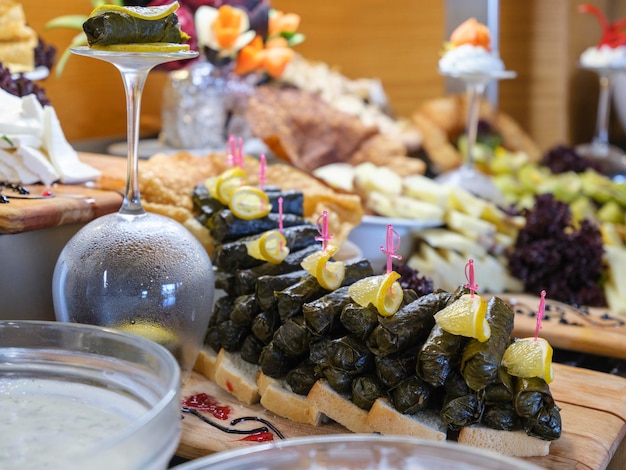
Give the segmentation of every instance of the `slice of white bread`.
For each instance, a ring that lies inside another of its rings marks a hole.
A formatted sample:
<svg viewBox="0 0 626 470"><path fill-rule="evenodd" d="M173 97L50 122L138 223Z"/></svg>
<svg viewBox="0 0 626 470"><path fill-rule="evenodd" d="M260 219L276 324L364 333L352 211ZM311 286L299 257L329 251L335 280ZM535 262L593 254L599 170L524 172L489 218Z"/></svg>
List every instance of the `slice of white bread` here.
<svg viewBox="0 0 626 470"><path fill-rule="evenodd" d="M478 425L461 428L458 440L459 443L478 448L489 450L513 457L524 457L545 456L549 454L550 442L545 440L529 436L523 431L511 431L497 430Z"/></svg>
<svg viewBox="0 0 626 470"><path fill-rule="evenodd" d="M203 346L196 359L193 369L211 381L215 381L215 375L217 367L217 358L218 354L214 350L208 346Z"/></svg>
<svg viewBox="0 0 626 470"><path fill-rule="evenodd" d="M394 409L390 402L385 398L379 398L374 403L367 416L366 423L374 432L378 432L385 435L401 435L431 440L442 441L446 440L446 425L441 420L436 412L427 411L419 412L413 415L403 414Z"/></svg>
<svg viewBox="0 0 626 470"><path fill-rule="evenodd" d="M323 420L323 415L305 396L294 393L285 381L272 378L260 372L257 378L257 384L261 397L260 402L263 407L268 410L279 416L287 418L295 422L318 426L322 424Z"/></svg>
<svg viewBox="0 0 626 470"><path fill-rule="evenodd" d="M322 379L316 382L307 396L307 400L317 409L329 418L342 425L347 429L355 433L372 433L373 429L366 423L368 412L360 408L356 405L348 398L340 394L330 387L326 381Z"/></svg>
<svg viewBox="0 0 626 470"><path fill-rule="evenodd" d="M260 372L260 366L249 363L243 360L238 352L228 352L223 349L217 355L216 366L214 380L219 386L233 395L240 401L247 404L254 404L260 402L260 396L258 387L256 381L257 377Z"/></svg>

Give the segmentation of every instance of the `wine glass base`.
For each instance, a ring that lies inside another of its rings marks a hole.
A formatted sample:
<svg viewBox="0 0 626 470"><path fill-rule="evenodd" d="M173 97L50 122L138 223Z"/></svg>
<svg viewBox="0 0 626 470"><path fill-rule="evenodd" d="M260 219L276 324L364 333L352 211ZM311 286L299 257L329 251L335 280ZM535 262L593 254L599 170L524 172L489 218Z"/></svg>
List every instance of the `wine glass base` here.
<svg viewBox="0 0 626 470"><path fill-rule="evenodd" d="M626 152L618 147L608 144L588 143L579 145L575 147L576 152L583 158L597 165L600 171L605 175L617 181L622 182L626 181Z"/></svg>
<svg viewBox="0 0 626 470"><path fill-rule="evenodd" d="M504 198L500 190L498 189L489 176L477 170L472 166L466 164L454 170L445 173L435 178L439 183L458 187L467 191L479 197L492 202L498 205L504 205Z"/></svg>

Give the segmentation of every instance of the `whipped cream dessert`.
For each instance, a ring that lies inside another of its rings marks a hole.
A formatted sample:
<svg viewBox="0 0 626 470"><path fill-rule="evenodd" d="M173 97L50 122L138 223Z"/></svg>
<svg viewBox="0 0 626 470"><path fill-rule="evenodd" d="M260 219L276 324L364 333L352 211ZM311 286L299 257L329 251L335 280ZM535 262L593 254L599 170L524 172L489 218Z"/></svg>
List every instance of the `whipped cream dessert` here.
<svg viewBox="0 0 626 470"><path fill-rule="evenodd" d="M465 74L490 74L504 71L504 64L497 54L491 50L491 40L490 33L487 27L479 22L474 18L470 18L457 27L451 34L450 39L445 45L446 52L439 61L439 69L441 73L454 75Z"/></svg>
<svg viewBox="0 0 626 470"><path fill-rule="evenodd" d="M98 170L80 161L77 153L66 139L54 108L48 105L42 106L34 94L18 97L0 89L0 180L17 184L29 184L42 183L46 186L58 181L68 184L74 184L94 180L101 174Z"/></svg>
<svg viewBox="0 0 626 470"><path fill-rule="evenodd" d="M589 47L580 55L580 63L582 67L597 68L626 68L626 46L621 46L614 48L607 45L603 45L598 47Z"/></svg>
<svg viewBox="0 0 626 470"><path fill-rule="evenodd" d="M578 6L578 12L589 14L596 17L602 29L602 34L597 46L588 47L581 55L579 60L580 66L591 68L626 68L626 18L614 21L610 21L600 9L594 5L590 4L583 4Z"/></svg>
<svg viewBox="0 0 626 470"><path fill-rule="evenodd" d="M479 46L474 46L470 44L464 44L453 49L446 53L439 61L439 69L442 73L451 74L493 73L503 71L504 65L501 59L491 52Z"/></svg>

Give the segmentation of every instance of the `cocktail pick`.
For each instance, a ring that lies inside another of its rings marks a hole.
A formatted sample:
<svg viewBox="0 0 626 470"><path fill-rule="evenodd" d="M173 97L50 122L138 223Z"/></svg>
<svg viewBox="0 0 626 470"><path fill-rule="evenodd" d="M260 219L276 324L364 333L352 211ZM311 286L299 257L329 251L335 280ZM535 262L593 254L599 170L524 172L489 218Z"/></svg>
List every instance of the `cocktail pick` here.
<svg viewBox="0 0 626 470"><path fill-rule="evenodd" d="M238 139L237 160L237 165L242 168L243 168L244 164L243 159L243 140L240 136Z"/></svg>
<svg viewBox="0 0 626 470"><path fill-rule="evenodd" d="M278 201L278 223L279 231L282 235L284 230L283 223L283 198L284 197L280 196L277 201ZM280 246L281 252L284 247L283 246L282 240L281 239Z"/></svg>
<svg viewBox="0 0 626 470"><path fill-rule="evenodd" d="M385 254L387 258L386 270L387 274L393 270L393 259L401 260L402 256L397 253L400 247L401 243L401 239L398 233L394 230L392 225L388 223L386 234L386 242L384 247L382 246L380 247L381 251Z"/></svg>
<svg viewBox="0 0 626 470"><path fill-rule="evenodd" d="M474 260L470 258L465 266L465 275L468 283L464 284L464 287L469 289L472 297L473 297L479 286L475 283Z"/></svg>
<svg viewBox="0 0 626 470"><path fill-rule="evenodd" d="M229 135L229 142L228 161L229 165L234 166L236 166L236 149L235 138L233 135Z"/></svg>
<svg viewBox="0 0 626 470"><path fill-rule="evenodd" d="M264 153L261 153L260 158L259 180L261 190L264 190L266 177L266 157Z"/></svg>
<svg viewBox="0 0 626 470"><path fill-rule="evenodd" d="M538 337L539 331L542 327L541 323L544 316L545 308L545 303L546 291L542 289L540 301L537 313L536 325L535 330L534 340L537 341Z"/></svg>
<svg viewBox="0 0 626 470"><path fill-rule="evenodd" d="M333 234L329 234L328 227L328 212L325 210L317 220L317 228L320 235L315 237L315 241L322 241L322 250L326 250L328 245L328 241L333 238Z"/></svg>

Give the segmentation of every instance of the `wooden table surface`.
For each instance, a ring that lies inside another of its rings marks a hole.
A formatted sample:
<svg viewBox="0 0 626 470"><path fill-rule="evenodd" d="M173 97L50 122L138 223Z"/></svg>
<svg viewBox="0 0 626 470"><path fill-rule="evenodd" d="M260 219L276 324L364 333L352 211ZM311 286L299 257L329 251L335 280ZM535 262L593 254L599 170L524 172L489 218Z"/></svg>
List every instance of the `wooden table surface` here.
<svg viewBox="0 0 626 470"><path fill-rule="evenodd" d="M566 469L606 469L613 458L626 433L626 379L608 374L558 364L554 364L555 380L550 386L554 397L561 410L563 432L561 438L552 442L549 456L525 459L544 468L557 470ZM215 398L217 403L230 406L232 410L229 419L245 416L257 416L268 420L287 438L350 432L336 423L330 423L317 427L292 422L269 413L259 405L244 405L214 383L194 372L182 389L182 399L202 392ZM183 414L183 432L177 455L189 459L195 459L215 452L255 445L256 443L242 440L242 436L228 434L202 421L196 416ZM260 424L242 423L238 428L250 429ZM228 423L228 421L221 422L206 414L213 422Z"/></svg>

